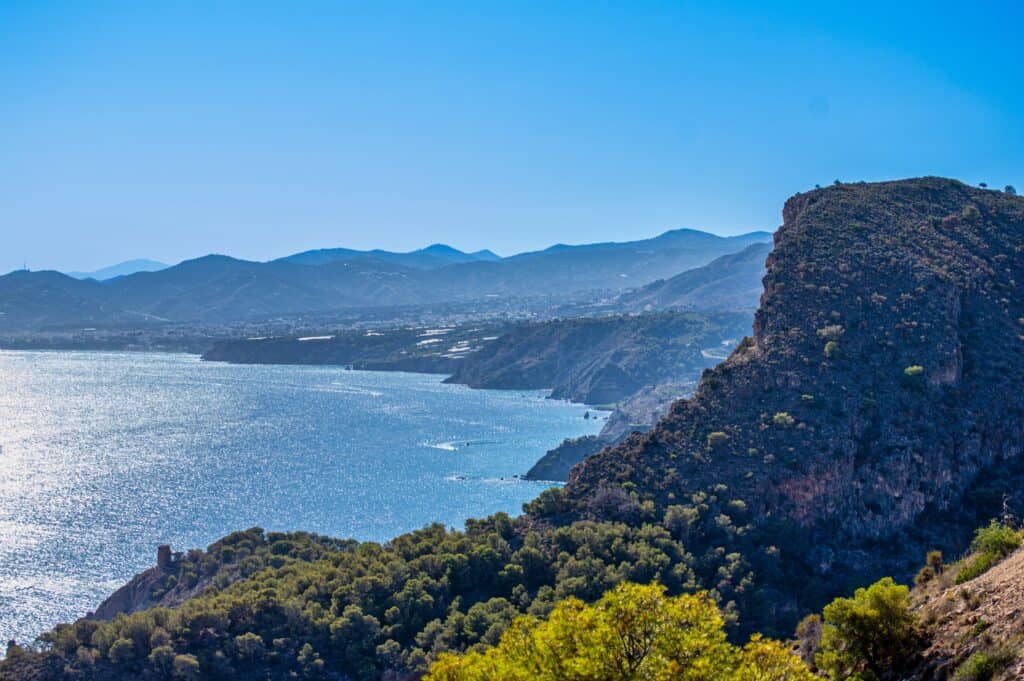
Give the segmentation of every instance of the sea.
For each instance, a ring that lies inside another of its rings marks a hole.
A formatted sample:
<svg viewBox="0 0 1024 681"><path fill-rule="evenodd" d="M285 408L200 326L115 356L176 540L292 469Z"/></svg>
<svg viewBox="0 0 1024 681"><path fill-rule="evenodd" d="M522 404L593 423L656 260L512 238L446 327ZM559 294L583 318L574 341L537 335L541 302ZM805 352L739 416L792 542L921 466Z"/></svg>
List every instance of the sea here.
<svg viewBox="0 0 1024 681"><path fill-rule="evenodd" d="M461 529L466 519L502 511L514 514L550 484L518 479L542 454L565 438L596 433L602 424L585 406L547 399L544 392L475 390L443 383L438 375L352 371L337 367L238 365L203 362L193 355L116 352L0 351L0 641L28 641L55 625L82 617L133 575L155 563L157 545L167 543L177 550L200 548L233 531L257 526L269 530L297 530L378 542L434 522Z"/></svg>

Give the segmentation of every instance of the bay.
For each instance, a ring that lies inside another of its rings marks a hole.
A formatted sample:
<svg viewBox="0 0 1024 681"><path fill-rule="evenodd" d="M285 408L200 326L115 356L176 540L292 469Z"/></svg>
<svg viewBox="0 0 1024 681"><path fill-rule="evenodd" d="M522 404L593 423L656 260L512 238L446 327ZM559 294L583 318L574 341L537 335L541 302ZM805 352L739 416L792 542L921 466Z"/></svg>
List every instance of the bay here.
<svg viewBox="0 0 1024 681"><path fill-rule="evenodd" d="M472 390L442 383L439 375L346 371L336 367L248 366L205 363L190 355L93 352L0 352L0 640L28 640L57 623L81 617L134 574L155 562L157 544L169 543L177 550L203 546L234 530L257 526L270 530L304 530L332 536L381 541L432 522L461 527L465 519L502 511L514 513L550 484L517 480L543 453L563 439L597 432L601 422L582 418L586 407L545 399L541 392Z"/></svg>

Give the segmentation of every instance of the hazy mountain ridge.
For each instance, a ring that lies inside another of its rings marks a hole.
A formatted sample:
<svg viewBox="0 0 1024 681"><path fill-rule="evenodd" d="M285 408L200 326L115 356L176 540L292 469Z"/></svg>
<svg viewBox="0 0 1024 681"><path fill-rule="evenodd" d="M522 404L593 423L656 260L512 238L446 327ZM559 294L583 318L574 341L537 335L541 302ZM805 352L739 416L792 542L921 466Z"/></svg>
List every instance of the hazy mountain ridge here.
<svg viewBox="0 0 1024 681"><path fill-rule="evenodd" d="M167 264L149 259L133 259L88 272L71 271L65 273L69 276L78 279L94 279L98 281L103 281L143 271L156 271L170 267Z"/></svg>
<svg viewBox="0 0 1024 681"><path fill-rule="evenodd" d="M488 296L531 296L596 289L618 290L634 287L692 268L766 238L764 232L726 238L690 230L634 242L563 247L496 260L477 258L433 268L413 267L371 258L342 259L310 266L285 259L262 263L215 255L194 259L157 272L140 272L104 282L100 285L49 272L16 272L0 277L0 309L8 313L0 319L0 331L25 330L81 324L118 324L125 319L185 321L220 321L367 306L381 306L478 299ZM42 287L27 286L22 278L58 287L67 299L49 307L41 303ZM97 306L89 313L75 312L86 300ZM423 249L428 258L436 258L439 248ZM36 315L24 312L34 306L41 310Z"/></svg>
<svg viewBox="0 0 1024 681"><path fill-rule="evenodd" d="M703 266L688 270L668 279L655 281L638 289L621 294L615 302L626 309L648 310L661 310L675 308L710 309L756 309L763 288L762 279L765 273L765 260L771 249L771 243L754 243L737 253L722 256Z"/></svg>

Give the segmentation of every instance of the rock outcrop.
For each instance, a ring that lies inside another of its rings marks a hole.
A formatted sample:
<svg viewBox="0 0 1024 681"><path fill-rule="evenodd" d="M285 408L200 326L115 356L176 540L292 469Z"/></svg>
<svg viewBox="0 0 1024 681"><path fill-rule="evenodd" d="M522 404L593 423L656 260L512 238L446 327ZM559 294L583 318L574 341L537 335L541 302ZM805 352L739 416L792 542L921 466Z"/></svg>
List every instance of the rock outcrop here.
<svg viewBox="0 0 1024 681"><path fill-rule="evenodd" d="M919 564L924 548L963 551L972 529L996 512L1004 491L1019 505L1024 482L1021 454L1024 443L1024 295L1024 199L937 177L893 182L840 185L793 196L785 205L783 226L777 231L752 338L745 339L726 361L705 373L693 398L677 403L655 429L589 458L571 472L567 493L584 516L593 512L593 498L624 486L662 507L717 485L745 503L762 524L786 525L802 547L792 555L833 585L890 573L903 577Z"/></svg>

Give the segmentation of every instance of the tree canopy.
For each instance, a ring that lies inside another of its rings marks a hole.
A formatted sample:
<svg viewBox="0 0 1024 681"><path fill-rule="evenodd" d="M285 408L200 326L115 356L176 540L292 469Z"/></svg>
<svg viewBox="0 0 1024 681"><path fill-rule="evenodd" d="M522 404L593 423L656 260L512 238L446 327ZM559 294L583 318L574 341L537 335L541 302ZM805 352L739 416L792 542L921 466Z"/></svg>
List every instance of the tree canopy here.
<svg viewBox="0 0 1024 681"><path fill-rule="evenodd" d="M462 655L444 654L434 663L427 677L427 681L481 681L499 679L511 681L809 681L815 678L802 661L777 642L754 636L743 649L727 642L722 615L708 593L670 597L662 586L622 583L590 605L572 597L558 603L545 621L528 615L516 619L494 648Z"/></svg>

